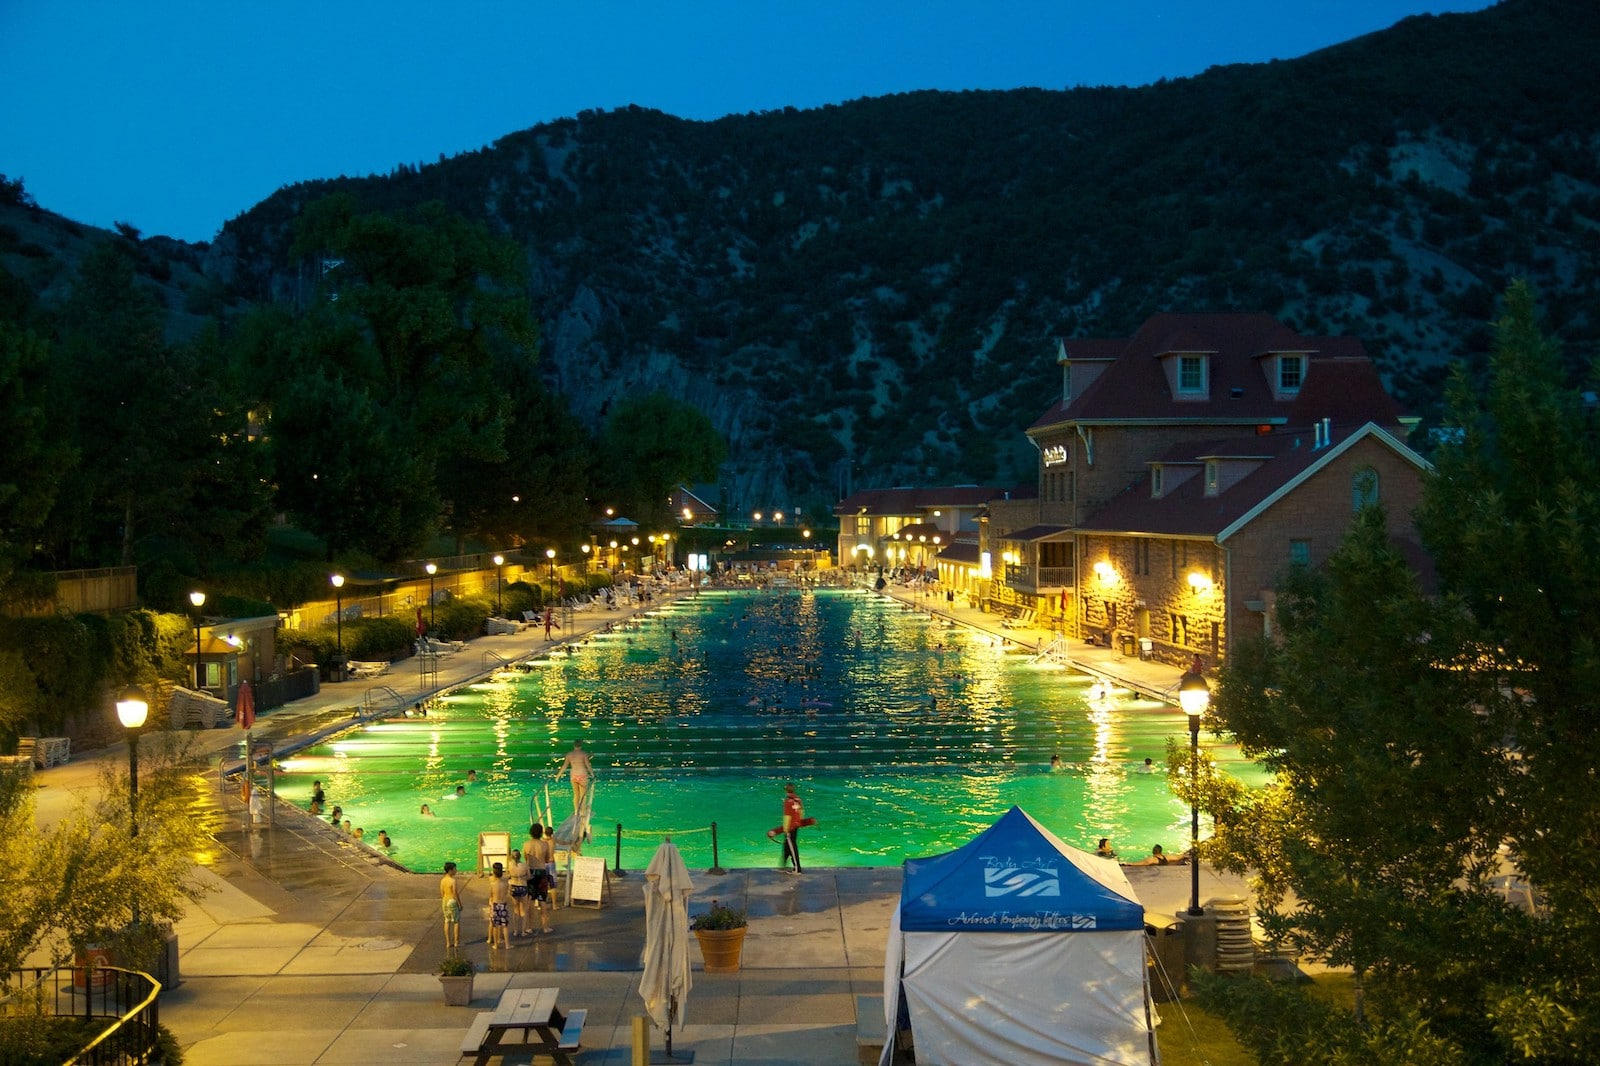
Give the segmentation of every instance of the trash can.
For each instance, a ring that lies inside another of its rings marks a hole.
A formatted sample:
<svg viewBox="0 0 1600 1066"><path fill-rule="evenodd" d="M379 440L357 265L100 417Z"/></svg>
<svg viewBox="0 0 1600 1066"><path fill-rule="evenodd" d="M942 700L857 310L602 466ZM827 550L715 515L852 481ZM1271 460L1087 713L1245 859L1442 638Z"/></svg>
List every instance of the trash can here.
<svg viewBox="0 0 1600 1066"><path fill-rule="evenodd" d="M1185 947L1182 924L1175 922L1162 927L1146 924L1145 928L1148 966L1150 973L1149 985L1153 996L1158 1003L1178 1000L1185 985L1186 975Z"/></svg>
<svg viewBox="0 0 1600 1066"><path fill-rule="evenodd" d="M1126 657L1132 657L1135 653L1135 637L1131 634L1122 634L1120 639L1121 647L1121 654Z"/></svg>
<svg viewBox="0 0 1600 1066"><path fill-rule="evenodd" d="M1139 650L1139 656L1141 660L1148 661L1153 657L1153 639L1149 638L1139 638L1138 642Z"/></svg>

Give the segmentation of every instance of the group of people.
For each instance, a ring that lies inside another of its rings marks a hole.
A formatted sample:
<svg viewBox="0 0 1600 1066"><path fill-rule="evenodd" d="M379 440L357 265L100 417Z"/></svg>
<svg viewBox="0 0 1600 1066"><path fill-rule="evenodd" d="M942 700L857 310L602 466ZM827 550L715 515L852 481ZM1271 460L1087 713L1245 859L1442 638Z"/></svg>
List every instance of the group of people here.
<svg viewBox="0 0 1600 1066"><path fill-rule="evenodd" d="M1134 867L1176 864L1182 865L1190 862L1192 856L1186 851L1175 857L1167 855L1161 844L1156 844L1148 857L1138 860L1121 862L1122 867ZM1095 851L1097 857L1116 860L1117 855L1108 837L1101 837Z"/></svg>
<svg viewBox="0 0 1600 1066"><path fill-rule="evenodd" d="M493 861L487 882L489 911L487 940L489 948L510 948L512 938L553 933L554 902L552 892L556 883L556 869L553 834L546 826L536 823L530 825L528 838L522 848L511 850L508 863ZM439 885L446 949L459 949L463 903L457 863L446 862ZM539 929L534 929L535 917L539 923Z"/></svg>
<svg viewBox="0 0 1600 1066"><path fill-rule="evenodd" d="M508 862L493 861L488 878L489 925L487 938L490 949L509 948L512 938L553 933L554 901L553 894L557 881L554 828L535 821L529 827L528 836L522 847L511 851ZM440 883L441 907L447 950L459 949L462 902L457 864L447 861ZM575 813L587 810L593 774L592 764L581 740L577 740L564 758L556 779L567 778L572 782ZM465 795L465 786L457 786L456 796ZM468 781L476 781L476 771L469 771ZM422 815L432 815L427 805L423 804ZM533 928L537 916L539 929Z"/></svg>
<svg viewBox="0 0 1600 1066"><path fill-rule="evenodd" d="M391 854L395 845L386 830L380 829L375 841L367 841L363 827L353 826L351 820L347 818L341 806L334 805L328 815L331 827L358 842L370 846ZM326 800L326 794L321 780L314 780L309 807L310 813L315 816L321 816Z"/></svg>

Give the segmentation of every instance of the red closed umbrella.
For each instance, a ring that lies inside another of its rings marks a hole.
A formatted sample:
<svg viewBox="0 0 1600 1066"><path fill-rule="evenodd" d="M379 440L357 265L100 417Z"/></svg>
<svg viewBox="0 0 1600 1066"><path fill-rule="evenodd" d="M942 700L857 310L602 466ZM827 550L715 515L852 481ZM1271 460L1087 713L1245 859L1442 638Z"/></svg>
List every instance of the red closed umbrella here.
<svg viewBox="0 0 1600 1066"><path fill-rule="evenodd" d="M237 718L241 728L248 730L252 728L255 720L255 709L253 691L248 681L242 681L237 692L236 708Z"/></svg>

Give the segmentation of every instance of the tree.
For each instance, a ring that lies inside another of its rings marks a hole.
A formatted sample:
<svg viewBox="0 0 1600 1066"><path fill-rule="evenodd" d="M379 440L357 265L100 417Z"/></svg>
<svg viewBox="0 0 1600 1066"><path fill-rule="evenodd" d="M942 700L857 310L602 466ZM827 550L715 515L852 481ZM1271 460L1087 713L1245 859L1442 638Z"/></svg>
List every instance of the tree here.
<svg viewBox="0 0 1600 1066"><path fill-rule="evenodd" d="M305 527L325 537L331 553L352 547L389 560L423 545L464 485L441 472L465 463L494 464L505 462L510 398L493 373L498 363L533 359L536 337L522 292L516 246L432 203L403 214L362 212L349 197L335 195L308 206L298 228L295 251L321 265L322 296L285 338L252 327L242 339L251 351L268 355L276 373L258 377L270 405L278 485L283 503ZM375 497L392 495L372 520Z"/></svg>
<svg viewBox="0 0 1600 1066"><path fill-rule="evenodd" d="M620 402L606 425L601 442L601 476L612 485L613 497L645 528L661 528L675 524L670 511L670 495L679 484L713 480L727 455L727 444L705 414L658 391L641 397L630 397Z"/></svg>
<svg viewBox="0 0 1600 1066"><path fill-rule="evenodd" d="M201 385L208 376L194 363L192 351L171 346L163 339L164 313L154 295L138 279L126 242L104 241L83 258L64 313L53 389L81 454L79 462L62 485L52 525L58 560L91 565L134 564L144 540L171 522L182 522L192 503L190 476L214 429L212 398Z"/></svg>
<svg viewBox="0 0 1600 1066"><path fill-rule="evenodd" d="M465 538L475 535L501 547L536 541L569 542L584 535L589 518L586 495L597 446L560 397L549 392L538 379L532 360L506 361L495 377L509 399L503 458L489 461L464 457L441 463L441 482L451 487L447 524L461 551Z"/></svg>
<svg viewBox="0 0 1600 1066"><path fill-rule="evenodd" d="M1191 792L1212 810L1219 828L1204 853L1225 868L1256 872L1267 931L1356 971L1365 989L1380 1015L1367 1047L1407 1018L1465 1056L1555 1062L1593 1061L1600 1052L1594 962L1600 920L1591 887L1600 880L1594 646L1582 623L1598 603L1593 574L1600 467L1574 395L1560 382L1555 349L1537 330L1530 293L1513 286L1482 401L1458 379L1451 405L1463 434L1442 449L1418 521L1445 587L1426 597L1373 509L1366 511L1324 570L1291 573L1280 585L1278 638L1237 647L1221 679L1215 706L1220 724L1276 774L1274 785L1254 794L1204 775ZM1487 889L1503 845L1550 902L1547 917L1517 911Z"/></svg>
<svg viewBox="0 0 1600 1066"><path fill-rule="evenodd" d="M49 413L49 398L45 395L49 376L49 347L36 333L0 319L0 423L7 427L6 447L0 454L0 598L10 598L8 593L16 568L33 556L37 544L45 532L61 479L74 462L75 452L56 429Z"/></svg>
<svg viewBox="0 0 1600 1066"><path fill-rule="evenodd" d="M1485 384L1475 388L1462 373L1451 382L1449 411L1462 436L1439 449L1437 471L1418 520L1446 588L1465 602L1477 627L1477 646L1496 650L1496 667L1505 691L1516 694L1504 704L1515 771L1504 779L1495 824L1518 866L1548 900L1550 919L1537 928L1536 964L1521 975L1506 975L1501 1002L1490 1007L1498 1028L1522 1052L1553 1060L1567 1054L1575 1061L1600 1059L1600 980L1593 962L1600 954L1600 911L1593 886L1600 884L1600 748L1600 650L1590 623L1600 605L1600 575L1593 564L1600 547L1600 440L1579 386L1592 387L1594 367L1578 383L1565 379L1559 346L1540 328L1533 291L1519 281L1507 293Z"/></svg>
<svg viewBox="0 0 1600 1066"><path fill-rule="evenodd" d="M149 967L159 928L181 919L184 900L198 900L207 889L195 876L194 857L208 846L212 820L201 813L199 767L190 739L181 733L152 728L140 741L139 833L132 835L126 770L105 770L97 791L80 798L71 815L55 826L37 827L31 790L25 778L9 773L0 774L0 889L16 908L0 928L0 969L15 970L36 949L45 948L56 965L69 959L71 951L93 941L110 945L130 961Z"/></svg>

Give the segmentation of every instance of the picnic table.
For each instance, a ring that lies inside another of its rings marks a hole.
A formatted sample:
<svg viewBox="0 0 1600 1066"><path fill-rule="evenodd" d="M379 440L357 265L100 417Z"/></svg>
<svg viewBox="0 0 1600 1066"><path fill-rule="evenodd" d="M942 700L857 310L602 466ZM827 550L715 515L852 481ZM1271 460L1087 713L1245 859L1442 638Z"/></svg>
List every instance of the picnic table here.
<svg viewBox="0 0 1600 1066"><path fill-rule="evenodd" d="M554 987L509 988L502 994L495 1011L478 1013L461 1046L462 1056L473 1055L476 1066L484 1066L492 1058L503 1055L510 1050L531 1050L536 1054L547 1054L558 1064L572 1066L574 1053L578 1050L587 1010L562 1011L557 1008L559 989ZM521 1040L513 1041L508 1039L513 1031L521 1031Z"/></svg>

